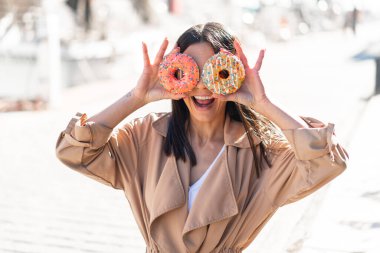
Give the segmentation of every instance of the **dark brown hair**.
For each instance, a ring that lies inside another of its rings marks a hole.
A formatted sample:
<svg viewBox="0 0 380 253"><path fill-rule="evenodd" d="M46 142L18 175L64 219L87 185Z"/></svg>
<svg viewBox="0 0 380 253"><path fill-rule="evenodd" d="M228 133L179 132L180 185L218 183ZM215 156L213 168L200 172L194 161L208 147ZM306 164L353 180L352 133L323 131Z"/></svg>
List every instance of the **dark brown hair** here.
<svg viewBox="0 0 380 253"><path fill-rule="evenodd" d="M172 114L169 123L167 136L164 145L164 150L167 156L173 154L178 159L185 161L187 156L190 160L191 167L196 165L197 161L193 150L190 144L186 134L188 127L189 111L182 98L181 100L172 100ZM253 140L252 135L256 134L263 139L265 135L259 134L264 131L262 126L276 127L263 117L259 115L249 107L233 102L228 101L226 105L226 113L230 116L231 120L242 122L247 133L254 159L254 165L256 169L257 176L259 177L261 172L263 159L270 165L265 150L265 142L260 142L259 147L260 151L258 157ZM190 45L202 42L208 42L211 46L216 54L223 48L235 54L234 42L235 37L228 32L222 25L218 23L211 22L203 25L197 25L190 28L181 35L177 40L177 44L180 48L182 54ZM269 127L264 127L266 131Z"/></svg>

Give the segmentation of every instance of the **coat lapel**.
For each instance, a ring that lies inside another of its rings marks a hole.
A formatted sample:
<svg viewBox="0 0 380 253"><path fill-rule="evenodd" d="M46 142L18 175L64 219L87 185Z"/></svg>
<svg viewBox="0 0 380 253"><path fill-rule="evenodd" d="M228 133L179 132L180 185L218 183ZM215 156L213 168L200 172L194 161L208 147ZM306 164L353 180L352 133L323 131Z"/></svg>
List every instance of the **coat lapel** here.
<svg viewBox="0 0 380 253"><path fill-rule="evenodd" d="M178 170L175 158L174 156L170 156L167 160L156 186L153 195L153 200L152 200L149 229L151 236L156 243L160 232L159 226L165 225L158 222L160 217L173 210L183 206L186 204L186 196L184 188Z"/></svg>
<svg viewBox="0 0 380 253"><path fill-rule="evenodd" d="M243 126L241 122L232 121L227 115L224 128L224 137L226 149L206 178L202 185L190 211L187 216L182 232L182 238L185 245L189 252L197 252L202 244L207 233L207 225L209 225L235 216L239 212L230 173L232 171L228 161L236 161L236 152L230 152L233 148L251 148ZM151 209L150 228L152 238L156 239L156 233L159 233L158 223L159 217L177 208L185 206L184 211L187 211L188 193L190 178L190 174L184 163L178 161L181 165L181 171L178 171L177 164L174 156L170 156L167 160L154 192L153 204ZM169 118L170 113L153 122L153 127L157 132L166 137ZM261 142L259 138L254 137L254 142L256 145ZM230 153L235 157L228 157Z"/></svg>
<svg viewBox="0 0 380 253"><path fill-rule="evenodd" d="M158 218L159 216L185 204L186 202L186 198L184 188L181 181L174 156L170 156L167 161L164 168L156 187L154 193L150 223L152 224L154 220Z"/></svg>
<svg viewBox="0 0 380 253"><path fill-rule="evenodd" d="M187 218L183 229L182 236L183 241L190 252L198 252L199 248L204 240L207 232L207 225L208 225L230 218L238 213L238 208L230 175L227 161L228 147L221 158L219 158L203 183L195 200L194 201Z"/></svg>

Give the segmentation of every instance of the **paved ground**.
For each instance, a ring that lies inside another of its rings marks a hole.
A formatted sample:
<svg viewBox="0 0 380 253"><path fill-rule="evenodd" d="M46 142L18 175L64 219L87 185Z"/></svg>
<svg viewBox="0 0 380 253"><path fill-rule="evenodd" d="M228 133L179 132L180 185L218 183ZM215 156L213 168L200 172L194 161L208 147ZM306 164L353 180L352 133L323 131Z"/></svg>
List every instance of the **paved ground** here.
<svg viewBox="0 0 380 253"><path fill-rule="evenodd" d="M262 76L268 92L278 104L300 115L311 116L336 123L338 137L346 146L351 158L349 170L323 190L278 212L252 245L246 252L275 253L289 252L318 253L352 252L371 253L380 252L380 247L376 239L380 238L380 208L378 179L379 173L379 162L375 159L378 152L379 135L375 132L379 122L380 98L375 96L367 103L359 99L371 95L374 83L374 65L371 61L353 62L350 57L359 51L370 40L374 30L372 26L361 27L357 39L337 32L311 35L281 44L267 44L267 53L263 67ZM39 112L0 113L0 252L116 252L145 252L144 243L122 192L116 191L86 178L66 168L55 159L54 150L56 138L74 113L78 111L94 113L120 97L134 85L141 63L139 50L131 51L130 59L125 62L131 77L127 80L109 81L89 84L65 90L63 96L63 104L60 108ZM153 111L169 110L168 100L144 107L130 117ZM158 48L157 40L149 39L147 32L137 34L132 38L149 40L152 47ZM257 48L252 48L252 58L256 58Z"/></svg>
<svg viewBox="0 0 380 253"><path fill-rule="evenodd" d="M363 111L354 133L350 137L350 162L348 170L332 184L324 198L321 202L320 210L314 218L314 223L312 228L306 236L302 253L317 253L356 252L375 253L380 252L380 196L379 173L380 163L378 159L380 149L378 145L380 138L379 132L380 116L380 94L370 100Z"/></svg>

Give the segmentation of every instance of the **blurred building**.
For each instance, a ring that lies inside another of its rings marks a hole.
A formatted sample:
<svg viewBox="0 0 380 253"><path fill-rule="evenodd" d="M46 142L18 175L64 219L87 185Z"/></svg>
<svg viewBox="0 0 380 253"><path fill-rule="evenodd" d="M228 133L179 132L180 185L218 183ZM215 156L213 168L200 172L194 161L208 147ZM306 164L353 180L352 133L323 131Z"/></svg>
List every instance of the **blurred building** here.
<svg viewBox="0 0 380 253"><path fill-rule="evenodd" d="M210 21L215 21L224 23L249 43L253 33L256 38L281 42L290 40L294 37L318 31L341 29L346 26L354 5L356 9L355 24L380 14L373 1L368 0L359 2L339 0L213 0L208 1L198 0L114 0L110 1L104 0L0 0L0 66L4 75L0 75L0 99L8 97L28 99L38 96L48 99L59 95L59 87L67 87L115 77L111 69L121 62L131 51L131 34L140 32L149 27L153 30L155 26L169 30Z"/></svg>

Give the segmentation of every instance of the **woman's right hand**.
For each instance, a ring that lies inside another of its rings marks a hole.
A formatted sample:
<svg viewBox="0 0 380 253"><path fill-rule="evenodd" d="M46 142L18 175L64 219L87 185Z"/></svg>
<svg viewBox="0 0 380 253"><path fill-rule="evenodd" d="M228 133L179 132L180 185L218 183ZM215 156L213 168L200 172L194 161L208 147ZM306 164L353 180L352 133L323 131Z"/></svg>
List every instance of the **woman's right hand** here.
<svg viewBox="0 0 380 253"><path fill-rule="evenodd" d="M155 101L165 99L171 99L178 100L186 96L183 94L175 94L171 93L164 89L162 85L159 84L158 71L159 73L159 66L163 58L169 42L165 37L152 65L150 61L146 44L143 41L142 46L144 61L144 68L142 73L138 81L137 86L133 89L132 94L141 101L145 104ZM180 52L178 47L171 50L170 54Z"/></svg>

